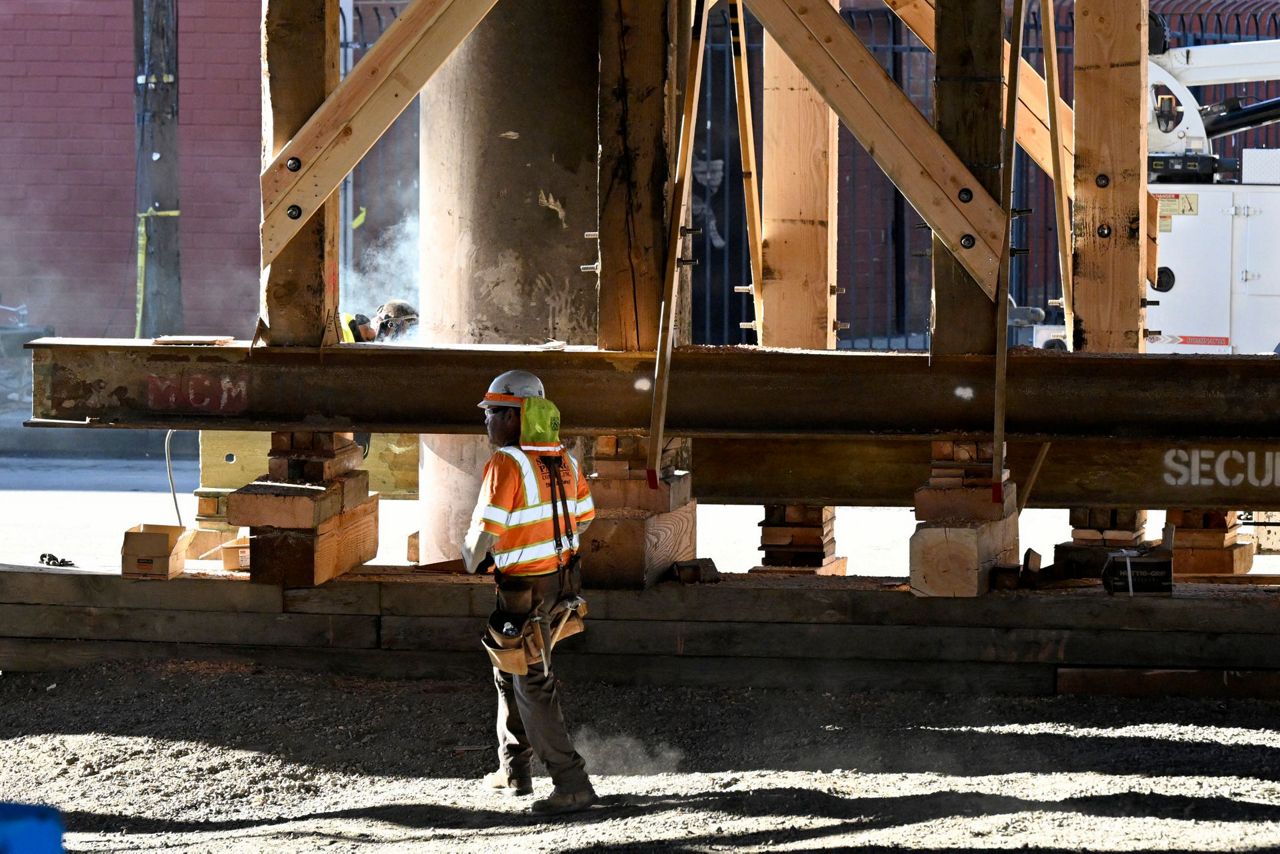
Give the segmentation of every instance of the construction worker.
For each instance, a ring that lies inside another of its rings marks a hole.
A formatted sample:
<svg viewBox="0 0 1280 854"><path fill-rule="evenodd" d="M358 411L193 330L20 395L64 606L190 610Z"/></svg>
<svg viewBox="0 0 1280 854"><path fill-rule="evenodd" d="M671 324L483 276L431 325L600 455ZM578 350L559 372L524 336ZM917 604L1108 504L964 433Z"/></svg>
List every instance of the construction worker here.
<svg viewBox="0 0 1280 854"><path fill-rule="evenodd" d="M370 342L374 341L376 336L376 330L369 317L363 314L342 313L342 322L340 328L343 343Z"/></svg>
<svg viewBox="0 0 1280 854"><path fill-rule="evenodd" d="M578 537L596 515L587 484L578 464L559 442L559 412L545 397L542 381L528 371L512 370L494 379L479 405L484 411L488 438L498 449L486 464L480 494L463 547L463 557L469 573L494 565L499 615L517 625L528 625L525 618L545 618L576 591L577 581L565 571L571 564L575 573ZM552 776L554 791L549 797L533 802L531 812L545 814L577 811L591 806L596 798L581 757L575 750L562 717L554 676L546 665L533 665L524 676L493 669L498 696L497 725L499 769L483 778L487 786L520 796L533 794L530 760L535 752Z"/></svg>
<svg viewBox="0 0 1280 854"><path fill-rule="evenodd" d="M380 305L376 310L373 320L373 326L375 330L375 342L393 342L409 335L418 324L418 313L415 307L406 301L395 299Z"/></svg>

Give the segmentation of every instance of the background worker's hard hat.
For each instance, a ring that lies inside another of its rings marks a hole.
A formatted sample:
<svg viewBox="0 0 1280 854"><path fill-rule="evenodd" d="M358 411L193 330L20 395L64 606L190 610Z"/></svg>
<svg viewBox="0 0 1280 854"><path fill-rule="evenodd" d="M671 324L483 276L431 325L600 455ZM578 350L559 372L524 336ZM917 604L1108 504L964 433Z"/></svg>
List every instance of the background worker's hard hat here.
<svg viewBox="0 0 1280 854"><path fill-rule="evenodd" d="M543 383L536 375L524 370L512 370L503 373L492 381L483 399L478 405L482 408L498 406L520 407L522 399L534 397L545 398Z"/></svg>

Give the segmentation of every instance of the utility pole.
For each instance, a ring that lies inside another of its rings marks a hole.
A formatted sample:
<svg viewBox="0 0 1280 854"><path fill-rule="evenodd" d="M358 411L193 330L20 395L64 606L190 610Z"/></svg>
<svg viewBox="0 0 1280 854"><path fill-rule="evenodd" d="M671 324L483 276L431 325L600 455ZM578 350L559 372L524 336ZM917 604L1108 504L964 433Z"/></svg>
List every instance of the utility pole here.
<svg viewBox="0 0 1280 854"><path fill-rule="evenodd" d="M135 337L148 338L182 332L184 324L180 271L179 232L178 109L178 33L177 0L134 0L135 52L137 294Z"/></svg>

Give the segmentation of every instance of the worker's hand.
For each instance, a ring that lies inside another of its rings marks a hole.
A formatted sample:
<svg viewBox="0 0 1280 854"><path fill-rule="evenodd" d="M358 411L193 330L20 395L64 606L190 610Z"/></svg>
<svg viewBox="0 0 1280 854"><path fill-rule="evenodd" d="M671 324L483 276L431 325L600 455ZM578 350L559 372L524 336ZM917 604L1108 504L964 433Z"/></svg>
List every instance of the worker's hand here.
<svg viewBox="0 0 1280 854"><path fill-rule="evenodd" d="M479 565L476 570L476 574L486 574L493 570L495 566L495 561L492 554L486 554Z"/></svg>

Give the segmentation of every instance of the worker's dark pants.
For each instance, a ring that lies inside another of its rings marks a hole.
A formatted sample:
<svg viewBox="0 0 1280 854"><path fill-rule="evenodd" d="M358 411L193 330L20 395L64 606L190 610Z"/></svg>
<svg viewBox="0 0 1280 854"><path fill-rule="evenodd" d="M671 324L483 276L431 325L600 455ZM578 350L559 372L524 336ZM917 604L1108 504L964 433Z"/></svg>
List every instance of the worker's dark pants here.
<svg viewBox="0 0 1280 854"><path fill-rule="evenodd" d="M590 786L583 759L574 749L561 712L554 671L546 675L541 662L531 665L526 676L515 676L493 668L498 697L497 723L498 755L501 766L513 776L529 776L531 758L535 753L548 770L557 789L573 792L580 791ZM538 612L545 614L557 601L560 592L558 575L551 574L524 579L504 577L498 592L499 608L513 614L528 615Z"/></svg>

